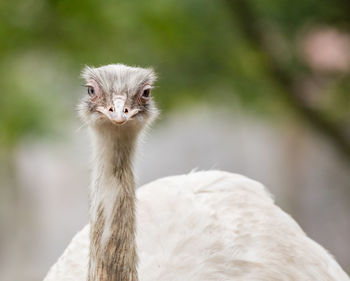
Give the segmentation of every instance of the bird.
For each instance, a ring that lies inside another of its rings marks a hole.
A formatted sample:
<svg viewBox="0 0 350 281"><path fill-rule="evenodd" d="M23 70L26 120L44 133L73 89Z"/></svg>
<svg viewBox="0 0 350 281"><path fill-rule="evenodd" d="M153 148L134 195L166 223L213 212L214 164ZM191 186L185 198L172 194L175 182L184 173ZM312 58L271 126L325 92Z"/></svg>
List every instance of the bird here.
<svg viewBox="0 0 350 281"><path fill-rule="evenodd" d="M249 281L314 280L323 281L334 280L341 281L350 280L348 276L334 258L320 245L308 237L294 219L275 204L273 197L263 184L242 175L216 170L191 172L187 174L161 178L136 189L133 168L133 161L139 142L159 113L152 94L157 77L153 68L145 68L116 64L97 67L86 66L81 72L87 91L78 106L79 115L89 130L92 142L92 176L90 190L89 223L75 235L63 254L47 273L44 281L144 281L167 280L209 281L240 280Z"/></svg>

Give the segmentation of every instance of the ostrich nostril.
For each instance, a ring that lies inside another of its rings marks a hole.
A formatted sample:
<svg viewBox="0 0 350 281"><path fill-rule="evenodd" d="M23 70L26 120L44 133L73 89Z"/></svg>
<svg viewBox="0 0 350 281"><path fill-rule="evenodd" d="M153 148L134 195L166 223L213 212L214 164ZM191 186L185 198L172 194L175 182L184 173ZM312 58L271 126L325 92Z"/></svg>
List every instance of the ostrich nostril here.
<svg viewBox="0 0 350 281"><path fill-rule="evenodd" d="M124 108L124 113L128 113L129 112L128 108Z"/></svg>
<svg viewBox="0 0 350 281"><path fill-rule="evenodd" d="M112 107L110 107L109 110L110 112L114 112L114 108Z"/></svg>

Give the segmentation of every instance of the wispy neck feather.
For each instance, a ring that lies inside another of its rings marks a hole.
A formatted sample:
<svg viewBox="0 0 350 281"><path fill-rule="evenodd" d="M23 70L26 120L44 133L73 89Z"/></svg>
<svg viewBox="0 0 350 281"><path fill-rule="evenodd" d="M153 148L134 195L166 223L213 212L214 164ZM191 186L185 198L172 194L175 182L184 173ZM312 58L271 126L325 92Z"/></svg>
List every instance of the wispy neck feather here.
<svg viewBox="0 0 350 281"><path fill-rule="evenodd" d="M122 127L118 127L111 130L107 130L93 129L94 155L94 163L96 163L93 172L93 179L91 191L90 204L90 220L91 226L90 241L89 281L137 281L137 258L135 240L135 187L132 169L132 159L137 139L138 132L127 131Z"/></svg>

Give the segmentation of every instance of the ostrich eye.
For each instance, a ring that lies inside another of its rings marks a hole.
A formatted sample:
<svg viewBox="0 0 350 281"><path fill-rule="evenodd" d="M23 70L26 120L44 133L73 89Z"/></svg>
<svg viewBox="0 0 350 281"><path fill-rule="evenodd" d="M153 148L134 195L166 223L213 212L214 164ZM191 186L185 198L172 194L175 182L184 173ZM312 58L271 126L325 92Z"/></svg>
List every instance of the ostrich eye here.
<svg viewBox="0 0 350 281"><path fill-rule="evenodd" d="M139 95L139 98L142 104L146 104L150 98L152 86L148 85L146 85L146 87L145 85Z"/></svg>
<svg viewBox="0 0 350 281"><path fill-rule="evenodd" d="M95 95L95 91L93 87L92 86L88 86L87 90L90 97L94 97Z"/></svg>
<svg viewBox="0 0 350 281"><path fill-rule="evenodd" d="M147 99L148 97L149 99L151 90L149 87L148 89L144 89L142 95L142 97Z"/></svg>

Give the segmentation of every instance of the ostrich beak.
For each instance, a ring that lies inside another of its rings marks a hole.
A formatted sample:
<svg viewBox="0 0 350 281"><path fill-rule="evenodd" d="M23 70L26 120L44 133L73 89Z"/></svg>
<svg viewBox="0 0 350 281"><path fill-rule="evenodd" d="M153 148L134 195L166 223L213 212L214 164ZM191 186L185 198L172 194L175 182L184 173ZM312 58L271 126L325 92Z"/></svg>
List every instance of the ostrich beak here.
<svg viewBox="0 0 350 281"><path fill-rule="evenodd" d="M109 116L110 120L114 123L118 125L121 125L127 122L128 121L128 117L126 113L128 113L128 109L129 108L125 107L126 98L124 96L120 96L122 97L115 98L113 102L113 106L111 106L108 108Z"/></svg>
<svg viewBox="0 0 350 281"><path fill-rule="evenodd" d="M103 107L101 106L97 108L97 111L103 114L113 123L117 125L121 125L125 124L128 120L128 114L127 114L129 110L125 105L126 101L126 97L122 96L118 96L118 97L114 99L113 104L109 105L110 106Z"/></svg>

